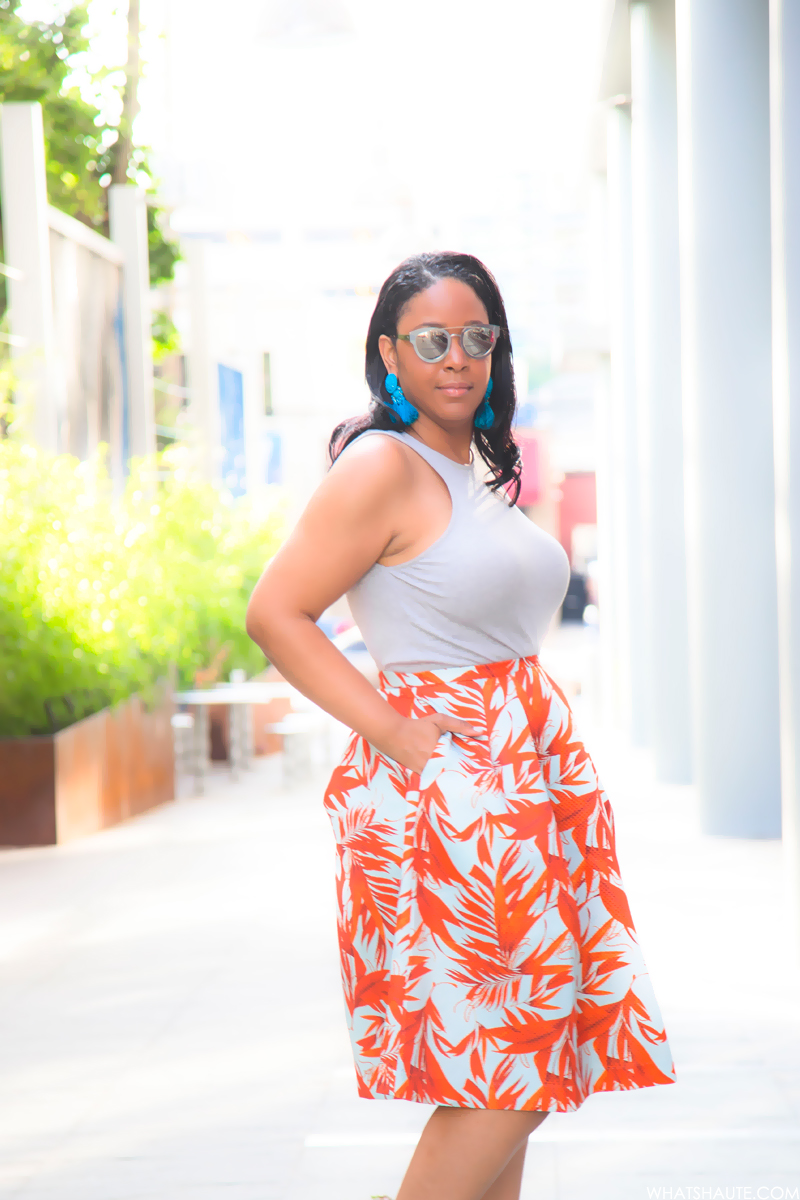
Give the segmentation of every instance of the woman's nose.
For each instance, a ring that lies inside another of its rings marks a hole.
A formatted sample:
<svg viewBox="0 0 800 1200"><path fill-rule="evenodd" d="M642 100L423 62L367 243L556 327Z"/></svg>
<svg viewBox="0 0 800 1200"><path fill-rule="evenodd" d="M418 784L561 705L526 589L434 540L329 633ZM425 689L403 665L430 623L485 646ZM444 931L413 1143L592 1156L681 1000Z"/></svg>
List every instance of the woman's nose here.
<svg viewBox="0 0 800 1200"><path fill-rule="evenodd" d="M467 362L467 357L463 350L461 343L460 336L452 336L450 349L444 364L446 366L451 366L457 369L462 368Z"/></svg>

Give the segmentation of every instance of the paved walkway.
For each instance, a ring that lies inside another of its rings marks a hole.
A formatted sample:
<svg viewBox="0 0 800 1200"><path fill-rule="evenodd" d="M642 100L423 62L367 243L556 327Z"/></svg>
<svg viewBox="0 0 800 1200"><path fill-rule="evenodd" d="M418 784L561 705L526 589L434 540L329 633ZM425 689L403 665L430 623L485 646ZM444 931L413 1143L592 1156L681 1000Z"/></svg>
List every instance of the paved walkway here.
<svg viewBox="0 0 800 1200"><path fill-rule="evenodd" d="M187 798L109 832L60 848L0 852L0 1196L47 1200L359 1200L394 1192L427 1111L411 1104L357 1100L341 1001L334 925L332 840L317 784L287 794L278 787L273 762L265 762L237 784L220 775L203 798ZM550 1117L531 1141L525 1200L644 1200L648 1197L800 1197L800 979L791 959L784 923L779 845L707 838L697 833L691 789L655 787L643 757L601 743L595 753L615 806L623 874L676 1055L679 1084L635 1093L592 1097L577 1114Z"/></svg>

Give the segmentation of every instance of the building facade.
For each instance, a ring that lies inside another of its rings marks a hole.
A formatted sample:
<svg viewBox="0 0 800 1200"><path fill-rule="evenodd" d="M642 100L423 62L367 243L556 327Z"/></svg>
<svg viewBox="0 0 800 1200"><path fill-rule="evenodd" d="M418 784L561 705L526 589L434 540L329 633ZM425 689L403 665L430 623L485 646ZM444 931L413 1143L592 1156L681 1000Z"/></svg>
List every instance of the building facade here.
<svg viewBox="0 0 800 1200"><path fill-rule="evenodd" d="M643 615L607 632L627 670L626 686L642 741L651 746L661 780L697 783L706 832L745 837L785 837L794 910L800 930L798 812L800 808L795 753L800 727L800 668L795 540L800 536L800 443L794 430L800 403L800 257L795 213L800 197L800 96L795 96L800 55L800 3L786 0L618 0L610 17L600 97L606 112L606 148L612 283L612 394L607 441L618 461L607 509L611 565L606 581L607 598Z"/></svg>

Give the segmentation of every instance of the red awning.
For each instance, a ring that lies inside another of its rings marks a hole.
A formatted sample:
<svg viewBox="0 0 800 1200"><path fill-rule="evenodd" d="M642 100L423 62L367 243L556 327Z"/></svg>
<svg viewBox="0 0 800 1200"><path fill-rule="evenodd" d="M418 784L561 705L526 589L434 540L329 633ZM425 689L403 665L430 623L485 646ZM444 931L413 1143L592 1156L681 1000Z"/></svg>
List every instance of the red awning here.
<svg viewBox="0 0 800 1200"><path fill-rule="evenodd" d="M536 436L517 434L515 439L520 449L522 464L521 491L517 503L521 506L533 505L539 502L541 498L541 477L539 443Z"/></svg>

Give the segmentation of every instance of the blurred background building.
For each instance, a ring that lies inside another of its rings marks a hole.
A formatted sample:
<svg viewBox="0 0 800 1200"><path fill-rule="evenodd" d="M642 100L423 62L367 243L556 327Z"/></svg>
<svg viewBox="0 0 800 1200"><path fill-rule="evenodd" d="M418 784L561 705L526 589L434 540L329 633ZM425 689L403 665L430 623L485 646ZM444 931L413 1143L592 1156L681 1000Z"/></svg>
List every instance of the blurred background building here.
<svg viewBox="0 0 800 1200"><path fill-rule="evenodd" d="M798 201L796 61L800 52L800 12L794 3L633 0L613 5L599 95L604 104L610 248L610 340L612 384L604 425L606 485L601 486L602 571L601 611L613 613L606 643L635 741L652 747L659 776L675 782L696 778L706 832L745 837L775 837L782 829L795 884L794 911L797 920L798 802L796 787L797 703L795 541L798 529L792 388L796 389L798 259L792 218Z"/></svg>
<svg viewBox="0 0 800 1200"><path fill-rule="evenodd" d="M186 351L191 392L183 420L208 432L208 444L217 447L208 469L236 489L283 483L297 512L322 475L328 438L336 422L367 407L362 361L365 332L380 284L399 259L419 249L453 247L478 253L499 277L510 312L529 477L525 500L556 530L559 526L557 488L564 473L594 471L593 407L605 347L603 312L593 271L582 140L593 94L599 5L582 3L580 35L566 13L528 14L518 5L499 5L490 20L477 4L458 8L409 4L400 23L386 5L240 2L237 22L225 22L211 39L196 5L172 0L162 9L166 36L152 98L154 161L187 256L168 299ZM555 39L571 72L569 80L555 78L550 52ZM230 409L242 412L243 447L229 441ZM487 102L475 109L470 81L478 70ZM488 38L481 63L475 61L475 29Z"/></svg>

